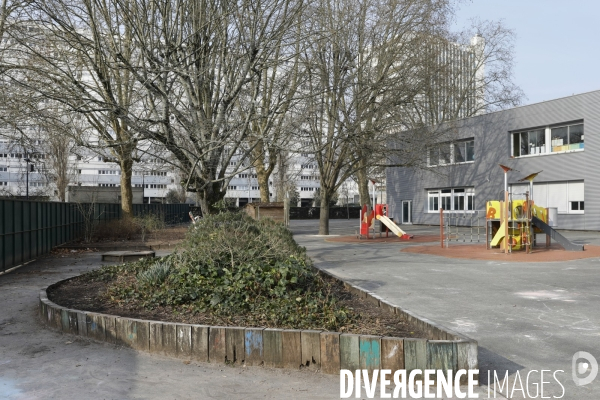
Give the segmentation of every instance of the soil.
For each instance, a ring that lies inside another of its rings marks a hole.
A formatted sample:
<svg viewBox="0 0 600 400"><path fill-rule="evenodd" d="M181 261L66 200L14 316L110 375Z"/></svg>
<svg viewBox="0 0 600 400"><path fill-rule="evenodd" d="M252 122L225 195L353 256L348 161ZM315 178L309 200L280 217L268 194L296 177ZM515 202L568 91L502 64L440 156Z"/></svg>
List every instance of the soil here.
<svg viewBox="0 0 600 400"><path fill-rule="evenodd" d="M131 234L129 238L99 237L95 237L89 244L82 241L75 241L55 248L52 252L59 252L65 250L85 250L108 251L147 249L171 248L183 241L190 225L188 224L170 226L147 234L143 242L140 233Z"/></svg>
<svg viewBox="0 0 600 400"><path fill-rule="evenodd" d="M159 321L218 326L247 326L243 315L229 319L219 318L207 313L195 313L178 310L168 307L161 307L151 310L125 305L121 307L117 306L106 297L106 292L108 283L99 281L89 282L84 275L59 284L49 289L48 294L49 299L57 304L69 308L127 317ZM355 311L361 318L350 328L342 327L341 332L346 333L401 337L427 338L426 334L416 329L398 315L390 313L350 293L340 282L327 277L323 279L330 279L333 284L334 294L339 300L340 304ZM289 327L267 326L271 328L289 328ZM316 326L312 329L323 329Z"/></svg>
<svg viewBox="0 0 600 400"><path fill-rule="evenodd" d="M446 248L441 248L440 244L433 245L413 246L400 250L404 252L433 255L444 257L465 259L519 262L558 262L589 258L596 258L600 257L600 246L585 245L585 251L566 251L561 245L554 243L548 248L540 246L535 248L528 254L523 251L514 251L510 254L506 254L501 250L496 248L487 250L485 244L451 245Z"/></svg>

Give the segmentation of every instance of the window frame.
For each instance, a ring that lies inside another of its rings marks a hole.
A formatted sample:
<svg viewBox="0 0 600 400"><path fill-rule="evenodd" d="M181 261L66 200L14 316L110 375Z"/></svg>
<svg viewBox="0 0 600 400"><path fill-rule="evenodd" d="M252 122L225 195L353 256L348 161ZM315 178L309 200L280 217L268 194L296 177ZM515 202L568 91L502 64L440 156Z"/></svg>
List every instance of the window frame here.
<svg viewBox="0 0 600 400"><path fill-rule="evenodd" d="M509 131L509 145L511 158L523 158L584 151L585 149L585 124L583 120L578 121L568 122L549 125L542 127L529 128ZM534 146L535 152L531 152L531 139L530 134L536 132L543 131L544 142L543 146ZM576 143L571 143L571 127L580 127L582 132L580 137L581 141ZM557 143L561 139L557 136L553 136L553 130L567 128L566 136L568 143ZM527 134L527 146L523 146L523 135ZM527 154L523 154L525 147L527 150ZM518 137L518 143L515 142Z"/></svg>
<svg viewBox="0 0 600 400"><path fill-rule="evenodd" d="M447 188L427 189L426 213L439 213L440 208L444 208L444 212L453 213L475 213L475 187L453 187L451 188ZM463 209L457 208L456 201L460 202L461 197ZM447 210L445 206L449 205Z"/></svg>
<svg viewBox="0 0 600 400"><path fill-rule="evenodd" d="M427 167L437 167L453 165L470 164L475 162L475 138L471 137L437 144L427 149ZM457 161L456 152L459 147L463 146L465 161ZM472 143L472 159L469 159L468 152L469 146L468 148L469 143ZM442 153L442 149L448 145L448 152ZM448 155L447 161L442 159L442 154L446 154ZM432 157L437 158L436 162L432 162ZM434 157L436 153L438 157Z"/></svg>

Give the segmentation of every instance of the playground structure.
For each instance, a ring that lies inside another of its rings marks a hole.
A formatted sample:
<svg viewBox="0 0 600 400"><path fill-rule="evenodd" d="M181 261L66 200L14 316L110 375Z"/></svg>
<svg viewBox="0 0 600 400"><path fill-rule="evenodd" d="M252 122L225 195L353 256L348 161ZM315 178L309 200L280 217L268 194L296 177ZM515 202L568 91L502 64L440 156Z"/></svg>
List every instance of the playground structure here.
<svg viewBox="0 0 600 400"><path fill-rule="evenodd" d="M449 247L451 242L468 243L477 243L486 240L486 215L485 210L475 210L458 213L450 213L440 209L440 216L441 224L443 227L441 235L442 239L442 247Z"/></svg>
<svg viewBox="0 0 600 400"><path fill-rule="evenodd" d="M549 209L537 206L532 199L533 187L533 179L542 171L528 175L519 181L529 181L529 190L524 193L509 193L507 186L507 173L513 169L500 164L505 174L504 200L494 200L486 202L486 248L500 248L506 253L510 253L514 250L523 250L527 253L531 252L536 243L536 233L546 233L546 246L550 247L551 238L561 244L566 250L577 251L583 251L583 245L576 244L571 242L551 227L549 222Z"/></svg>
<svg viewBox="0 0 600 400"><path fill-rule="evenodd" d="M361 239L363 238L370 239L370 232L372 229L373 239L376 235L375 220L381 221L381 228L379 232L380 236L384 231L384 226L387 238L390 231L403 240L408 240L413 238L413 235L409 235L396 225L387 215L388 205L386 204L376 204L374 210L372 210L365 204L361 210L360 219L360 228L358 237Z"/></svg>

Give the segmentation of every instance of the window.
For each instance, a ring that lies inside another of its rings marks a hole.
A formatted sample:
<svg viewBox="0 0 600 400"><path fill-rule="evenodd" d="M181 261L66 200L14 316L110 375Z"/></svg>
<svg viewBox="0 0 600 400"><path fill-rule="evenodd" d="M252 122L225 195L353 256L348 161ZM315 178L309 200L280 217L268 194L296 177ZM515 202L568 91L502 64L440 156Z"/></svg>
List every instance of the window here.
<svg viewBox="0 0 600 400"><path fill-rule="evenodd" d="M513 157L519 157L580 150L584 150L584 132L582 123L570 125L551 127L530 130L511 133L511 153Z"/></svg>
<svg viewBox="0 0 600 400"><path fill-rule="evenodd" d="M227 187L227 190L237 190L237 186L231 185Z"/></svg>
<svg viewBox="0 0 600 400"><path fill-rule="evenodd" d="M120 171L114 170L98 170L98 174L105 175L120 175Z"/></svg>
<svg viewBox="0 0 600 400"><path fill-rule="evenodd" d="M432 166L456 164L469 162L473 162L475 158L474 147L474 138L469 138L469 139L452 142L443 143L430 148L428 151L428 166Z"/></svg>
<svg viewBox="0 0 600 400"><path fill-rule="evenodd" d="M8 182L4 181L0 181L0 186L8 186Z"/></svg>
<svg viewBox="0 0 600 400"><path fill-rule="evenodd" d="M573 150L579 150L584 148L584 137L583 124L576 124L578 125L573 125L554 128L551 129L551 149L552 153Z"/></svg>
<svg viewBox="0 0 600 400"><path fill-rule="evenodd" d="M445 212L455 212L474 211L474 188L447 188L445 189L436 189L428 191L428 212L436 212L443 208Z"/></svg>
<svg viewBox="0 0 600 400"><path fill-rule="evenodd" d="M430 191L428 194L429 202L428 200L429 207L429 211L439 211L439 192L437 191Z"/></svg>
<svg viewBox="0 0 600 400"><path fill-rule="evenodd" d="M0 166L0 172L6 172L8 171L8 167L2 166Z"/></svg>
<svg viewBox="0 0 600 400"><path fill-rule="evenodd" d="M253 186L252 185L251 190L259 190L260 189L259 186Z"/></svg>
<svg viewBox="0 0 600 400"><path fill-rule="evenodd" d="M454 157L453 162L456 163L469 162L474 161L475 157L474 152L474 140L469 140L458 142L453 144L454 152Z"/></svg>
<svg viewBox="0 0 600 400"><path fill-rule="evenodd" d="M538 155L547 153L546 144L546 136L545 129L540 129L523 132L512 133L512 153L514 157L518 157L528 155Z"/></svg>
<svg viewBox="0 0 600 400"><path fill-rule="evenodd" d="M97 185L100 187L117 187L120 185L114 184L102 183Z"/></svg>
<svg viewBox="0 0 600 400"><path fill-rule="evenodd" d="M301 191L307 191L311 192L315 190L315 188L311 187L301 187Z"/></svg>
<svg viewBox="0 0 600 400"><path fill-rule="evenodd" d="M571 207L570 210L573 211L584 211L584 201L571 201L570 203Z"/></svg>

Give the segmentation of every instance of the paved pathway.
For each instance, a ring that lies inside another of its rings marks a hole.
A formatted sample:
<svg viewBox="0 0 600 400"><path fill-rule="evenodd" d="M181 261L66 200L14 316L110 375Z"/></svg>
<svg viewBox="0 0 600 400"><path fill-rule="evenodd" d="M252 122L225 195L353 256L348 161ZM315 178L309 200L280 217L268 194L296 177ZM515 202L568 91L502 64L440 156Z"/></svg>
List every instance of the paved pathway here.
<svg viewBox="0 0 600 400"><path fill-rule="evenodd" d="M373 291L399 305L477 339L480 345L480 364L484 381L487 370L510 371L512 380L518 370L525 383L526 372L534 369L565 370L559 377L566 388L565 399L591 399L600 397L599 379L584 388L576 388L570 380L572 354L578 350L588 351L600 359L599 259L583 260L566 263L520 264L449 259L398 252L400 245L379 244L375 246L329 243L314 235L317 221L291 221L297 240L306 247L318 265L342 277ZM51 283L102 265L99 253L83 253L65 257L46 257L0 278L0 398L17 399L63 399L78 398L101 399L196 399L200 398L233 399L283 398L323 399L340 397L338 376L328 376L306 371L288 371L258 367L244 368L198 363L185 364L178 360L151 355L58 333L45 328L37 321L37 296L39 290ZM354 223L332 220L332 233L354 233ZM584 241L600 243L600 236L594 232L568 233ZM546 385L545 396L560 395L558 385ZM421 234L435 232L436 228L412 227L411 233ZM484 385L481 398L487 398Z"/></svg>
<svg viewBox="0 0 600 400"><path fill-rule="evenodd" d="M130 349L99 343L49 330L39 323L37 317L38 292L49 284L100 266L100 253L87 253L66 257L47 257L0 277L0 399L196 399L339 399L339 378L306 371L291 371L258 367L230 367L205 363L193 363L186 365L182 361L136 352Z"/></svg>
<svg viewBox="0 0 600 400"><path fill-rule="evenodd" d="M411 244L349 244L325 242L323 238L314 235L316 221L291 221L297 242L305 246L316 265L377 294L391 302L478 340L479 344L479 360L483 383L487 383L487 371L496 371L499 375L509 371L511 386L518 370L524 385L527 373L534 370L565 370L557 375L565 389L564 399L585 399L600 398L600 375L592 384L576 388L571 377L571 360L576 351L587 351L600 360L600 258L562 262L530 263L510 263L510 255L502 262L455 259L399 252L400 248ZM356 221L333 220L330 233L343 235L354 234ZM600 244L600 232L566 232L567 237L586 243ZM545 385L544 396L561 396L562 389L547 372L543 380L554 382ZM418 235L439 232L439 227L412 226L405 230ZM531 372L530 382L540 383L540 372ZM530 384L531 396L535 395L535 387ZM522 398L521 392L515 392L515 398Z"/></svg>

